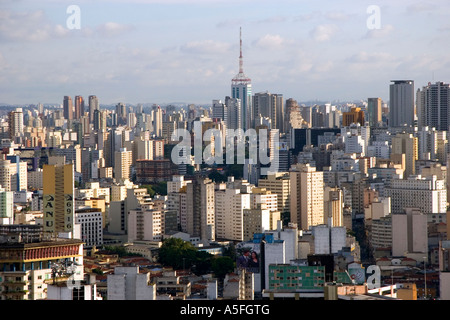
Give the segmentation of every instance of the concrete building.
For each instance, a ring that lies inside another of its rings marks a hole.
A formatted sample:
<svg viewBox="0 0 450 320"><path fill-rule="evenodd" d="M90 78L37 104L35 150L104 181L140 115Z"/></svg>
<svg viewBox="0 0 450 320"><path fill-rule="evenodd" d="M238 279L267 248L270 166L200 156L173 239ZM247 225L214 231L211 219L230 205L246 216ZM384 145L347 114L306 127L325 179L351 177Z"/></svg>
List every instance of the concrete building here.
<svg viewBox="0 0 450 320"><path fill-rule="evenodd" d="M392 256L404 256L409 253L416 253L427 254L428 250L428 239L427 216L417 209L411 208L405 208L405 212L403 213L392 214Z"/></svg>
<svg viewBox="0 0 450 320"><path fill-rule="evenodd" d="M371 219L373 220L388 216L391 212L391 198L387 197L389 198L378 198L373 201L366 207L364 211L365 213L365 220Z"/></svg>
<svg viewBox="0 0 450 320"><path fill-rule="evenodd" d="M374 127L375 127L382 123L382 102L381 98L368 98L368 102L367 111L369 126Z"/></svg>
<svg viewBox="0 0 450 320"><path fill-rule="evenodd" d="M390 86L389 109L389 118L388 123L389 127L414 126L415 107L414 98L414 81L410 80L392 80Z"/></svg>
<svg viewBox="0 0 450 320"><path fill-rule="evenodd" d="M278 205L277 209L281 214L290 212L290 179L289 172L279 172L277 173L272 173L268 174L266 178L258 180L258 187L264 188L272 193L277 195L277 199Z"/></svg>
<svg viewBox="0 0 450 320"><path fill-rule="evenodd" d="M43 190L44 226L44 231L56 234L60 232L72 232L74 225L74 171L73 164L66 164L64 165L44 165L43 168L44 185Z"/></svg>
<svg viewBox="0 0 450 320"><path fill-rule="evenodd" d="M334 254L339 252L342 248L346 246L346 231L347 231L345 227L330 227L326 225L317 225L312 227L312 234L314 237L314 254Z"/></svg>
<svg viewBox="0 0 450 320"><path fill-rule="evenodd" d="M53 278L52 268L55 262L65 265L70 262L79 267L74 267L74 280L83 280L83 244L80 240L70 239L45 240L42 231L42 226L34 225L36 226L11 225L6 232L2 228L0 239L1 239L0 252L0 268L0 300L38 300L47 298L47 284L58 280L62 277L63 281L67 281L67 276L57 274L55 278ZM22 237L18 236L22 233Z"/></svg>
<svg viewBox="0 0 450 320"><path fill-rule="evenodd" d="M115 152L114 157L114 177L116 181L120 181L126 179L130 179L131 177L132 154L132 151L125 148L121 148L120 150Z"/></svg>
<svg viewBox="0 0 450 320"><path fill-rule="evenodd" d="M256 208L244 209L243 212L243 241L251 241L256 233L263 233L269 230L273 230L276 226L276 221L280 219L279 212L275 211L270 211L265 203L261 203Z"/></svg>
<svg viewBox="0 0 450 320"><path fill-rule="evenodd" d="M157 296L168 295L173 299L179 299L183 300L191 296L191 291L192 285L190 281L182 281L181 277L177 273L177 271L173 270L164 270L163 275L159 277L155 277L154 281L156 284L156 292Z"/></svg>
<svg viewBox="0 0 450 320"><path fill-rule="evenodd" d="M14 194L12 191L8 191L7 192L5 188L0 187L0 224L4 224L8 225L10 224L14 224Z"/></svg>
<svg viewBox="0 0 450 320"><path fill-rule="evenodd" d="M196 177L192 182L186 185L186 228L185 232L189 233L193 237L199 237L202 241L207 243L215 239L215 185L210 179L206 178Z"/></svg>
<svg viewBox="0 0 450 320"><path fill-rule="evenodd" d="M391 159L395 160L395 159L403 154L405 155L405 167L404 178L407 178L408 176L416 174L415 161L418 160L418 139L409 133L399 133L392 137Z"/></svg>
<svg viewBox="0 0 450 320"><path fill-rule="evenodd" d="M128 242L141 241L145 240L152 241L162 241L163 236L164 232L164 211L152 209L153 206L144 206L140 208L135 210L130 210L128 216Z"/></svg>
<svg viewBox="0 0 450 320"><path fill-rule="evenodd" d="M271 191L267 190L264 188L258 188L254 187L256 188L252 188L250 196L251 208L257 208L258 204L262 204L262 203L266 204L266 208L270 211L278 211L278 199L277 194L271 192Z"/></svg>
<svg viewBox="0 0 450 320"><path fill-rule="evenodd" d="M225 189L215 191L215 221L216 237L226 239L238 241L244 241L244 209L250 209L250 194L245 194L240 192L240 189Z"/></svg>
<svg viewBox="0 0 450 320"><path fill-rule="evenodd" d="M12 156L5 159L0 160L0 185L8 191L14 191L27 190L28 185L27 168L27 163L20 161L19 157Z"/></svg>
<svg viewBox="0 0 450 320"><path fill-rule="evenodd" d="M440 241L439 248L439 295L441 300L450 300L450 245L449 236L447 236L447 240Z"/></svg>
<svg viewBox="0 0 450 320"><path fill-rule="evenodd" d="M334 227L344 226L344 219L343 215L344 211L344 194L342 189L338 188L331 188L325 185L324 192L324 222Z"/></svg>
<svg viewBox="0 0 450 320"><path fill-rule="evenodd" d="M352 124L360 124L361 126L365 125L365 120L364 111L360 108L353 107L350 111L346 112L343 113L342 122L342 126L346 127L351 125Z"/></svg>
<svg viewBox="0 0 450 320"><path fill-rule="evenodd" d="M103 214L99 209L95 208L85 208L83 209L79 209L75 211L75 223L81 225L81 239L85 244L85 248L91 248L94 246L101 247L103 244Z"/></svg>
<svg viewBox="0 0 450 320"><path fill-rule="evenodd" d="M307 165L301 165L292 166L290 173L290 192L291 196L290 205L290 221L297 224L301 230L307 230L312 226L322 224L324 223L324 191L323 172L314 170L316 169Z"/></svg>
<svg viewBox="0 0 450 320"><path fill-rule="evenodd" d="M437 82L433 84L431 83L417 90L416 97L417 110L418 124L419 128L426 127L432 127L439 131L448 131L449 126L450 124L448 112L450 105L450 85L443 82Z"/></svg>
<svg viewBox="0 0 450 320"><path fill-rule="evenodd" d="M379 248L392 248L392 215L388 215L390 216L381 217L377 219L372 219L371 224L370 241L372 248L376 249Z"/></svg>
<svg viewBox="0 0 450 320"><path fill-rule="evenodd" d="M107 274L107 300L156 300L156 284L150 284L150 273L139 273L139 267L115 267L114 274Z"/></svg>
<svg viewBox="0 0 450 320"><path fill-rule="evenodd" d="M409 178L402 180L396 179L392 180L390 186L385 188L385 196L391 198L391 207L392 213L402 213L405 208L410 207L418 208L423 214L434 213L445 213L447 209L447 191L444 179L440 180L435 176L424 178L420 175L409 176Z"/></svg>

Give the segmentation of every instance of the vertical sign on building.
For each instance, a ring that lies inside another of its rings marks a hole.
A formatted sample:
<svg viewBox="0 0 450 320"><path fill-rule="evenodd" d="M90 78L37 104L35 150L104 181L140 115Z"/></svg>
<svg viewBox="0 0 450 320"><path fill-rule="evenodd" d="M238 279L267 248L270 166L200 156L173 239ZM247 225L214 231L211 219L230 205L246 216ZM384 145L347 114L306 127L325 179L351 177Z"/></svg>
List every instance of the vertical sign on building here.
<svg viewBox="0 0 450 320"><path fill-rule="evenodd" d="M54 194L47 194L43 196L44 218L44 231L47 232L55 232L55 198Z"/></svg>
<svg viewBox="0 0 450 320"><path fill-rule="evenodd" d="M74 178L73 180L74 172L72 163L64 166L64 232L73 232L74 208L73 198L74 190Z"/></svg>
<svg viewBox="0 0 450 320"><path fill-rule="evenodd" d="M73 195L69 194L65 194L65 210L64 227L64 231L67 232L71 232L73 229Z"/></svg>
<svg viewBox="0 0 450 320"><path fill-rule="evenodd" d="M48 232L54 233L56 231L55 226L56 226L55 219L55 182L54 184L55 178L55 167L50 165L44 165L43 170L44 181L43 188L43 205L44 215L43 219L44 224L43 231Z"/></svg>

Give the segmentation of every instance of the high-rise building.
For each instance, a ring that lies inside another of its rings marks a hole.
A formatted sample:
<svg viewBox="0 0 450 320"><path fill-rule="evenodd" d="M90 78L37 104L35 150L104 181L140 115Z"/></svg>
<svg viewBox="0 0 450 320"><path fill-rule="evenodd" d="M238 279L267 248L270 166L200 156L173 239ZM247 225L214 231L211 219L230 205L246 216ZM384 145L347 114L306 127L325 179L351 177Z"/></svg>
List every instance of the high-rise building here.
<svg viewBox="0 0 450 320"><path fill-rule="evenodd" d="M286 104L285 109L286 109L285 124L285 129L287 133L291 129L299 129L303 127L305 123L301 113L300 106L299 106L297 101L291 98L290 98L286 100Z"/></svg>
<svg viewBox="0 0 450 320"><path fill-rule="evenodd" d="M94 118L95 110L99 110L99 102L98 98L94 95L90 95L88 99L89 109L89 119L92 124L94 122Z"/></svg>
<svg viewBox="0 0 450 320"><path fill-rule="evenodd" d="M75 215L75 223L81 225L81 239L84 243L86 248L91 248L94 246L103 246L103 216L101 211L97 208L83 208L76 210Z"/></svg>
<svg viewBox="0 0 450 320"><path fill-rule="evenodd" d="M228 122L228 114L227 105L220 100L213 100L212 103L212 118L220 119L226 123Z"/></svg>
<svg viewBox="0 0 450 320"><path fill-rule="evenodd" d="M190 234L193 237L199 237L201 242L207 243L212 240L215 240L215 184L208 178L197 177L191 181L193 182L186 184L186 232Z"/></svg>
<svg viewBox="0 0 450 320"><path fill-rule="evenodd" d="M94 118L93 122L94 126L94 130L103 131L101 132L106 132L107 124L107 111L105 110L99 111L101 110L94 110Z"/></svg>
<svg viewBox="0 0 450 320"><path fill-rule="evenodd" d="M163 117L162 110L160 106L154 106L152 111L153 123L153 130L156 137L162 137L163 123Z"/></svg>
<svg viewBox="0 0 450 320"><path fill-rule="evenodd" d="M239 68L239 73L232 79L231 90L231 98L241 99L241 129L246 130L252 126L253 118L254 116L252 110L252 90L251 79L244 74L243 67L242 42L242 34L240 30L240 45Z"/></svg>
<svg viewBox="0 0 450 320"><path fill-rule="evenodd" d="M28 185L27 180L27 163L19 160L21 159L17 156L8 156L7 159L0 160L0 186L4 188L7 191L16 191L27 190Z"/></svg>
<svg viewBox="0 0 450 320"><path fill-rule="evenodd" d="M258 179L258 187L264 188L272 193L277 195L277 203L278 201L277 210L283 213L289 213L290 207L290 181L289 172L279 172L275 173L269 173L265 179Z"/></svg>
<svg viewBox="0 0 450 320"><path fill-rule="evenodd" d="M2 187L0 187L0 225L5 224L13 224L14 222L14 193L11 191L6 191L6 189Z"/></svg>
<svg viewBox="0 0 450 320"><path fill-rule="evenodd" d="M73 164L65 164L63 165L43 165L43 197L44 219L44 232L56 233L63 232L73 232L74 216L74 171Z"/></svg>
<svg viewBox="0 0 450 320"><path fill-rule="evenodd" d="M290 200L290 221L293 223L297 223L299 229L306 230L315 225L324 224L324 186L323 171L316 171L315 167L312 167L308 164L298 164L291 169L290 174L291 179L290 190L291 199Z"/></svg>
<svg viewBox="0 0 450 320"><path fill-rule="evenodd" d="M416 98L418 122L419 128L427 126L434 128L439 131L448 131L450 123L449 119L450 103L450 85L442 82L437 82L433 84L430 83L422 88L417 90Z"/></svg>
<svg viewBox="0 0 450 320"><path fill-rule="evenodd" d="M284 122L285 117L284 113L284 109L283 98L282 94L274 94L267 92L261 92L254 95L252 100L253 114L255 118L260 116L264 118L270 118L271 128L274 129L278 129L282 132L284 132L285 123Z"/></svg>
<svg viewBox="0 0 450 320"><path fill-rule="evenodd" d="M64 96L63 107L64 114L64 118L67 120L71 120L74 118L74 114L72 98L69 96Z"/></svg>
<svg viewBox="0 0 450 320"><path fill-rule="evenodd" d="M381 98L368 98L368 103L367 110L369 126L371 127L375 127L379 125L382 121L382 102Z"/></svg>
<svg viewBox="0 0 450 320"><path fill-rule="evenodd" d="M389 127L413 126L414 124L415 111L414 96L414 80L392 80L390 85L389 118Z"/></svg>
<svg viewBox="0 0 450 320"><path fill-rule="evenodd" d="M11 140L15 141L15 137L22 135L24 131L23 110L22 108L17 108L13 111L9 112L8 117L9 132L9 136Z"/></svg>
<svg viewBox="0 0 450 320"><path fill-rule="evenodd" d="M363 110L360 108L351 108L351 110L343 113L342 124L342 126L346 127L352 125L350 124L354 124L358 123L362 126L366 125L365 124L365 118Z"/></svg>
<svg viewBox="0 0 450 320"><path fill-rule="evenodd" d="M242 129L242 114L241 99L234 98L230 98L228 95L225 99L225 103L227 110L227 128L230 129L236 130L238 129Z"/></svg>
<svg viewBox="0 0 450 320"><path fill-rule="evenodd" d="M116 106L117 124L120 125L126 125L127 121L127 112L126 105L123 103L118 103Z"/></svg>
<svg viewBox="0 0 450 320"><path fill-rule="evenodd" d="M132 153L132 151L125 148L122 148L118 151L116 151L114 157L115 157L114 166L114 177L117 181L131 178Z"/></svg>
<svg viewBox="0 0 450 320"><path fill-rule="evenodd" d="M405 168L404 177L406 178L410 175L414 175L416 172L415 163L418 158L418 138L408 133L399 133L393 137L391 141L392 145L391 154L391 159L397 158L403 154L405 154Z"/></svg>
<svg viewBox="0 0 450 320"><path fill-rule="evenodd" d="M237 241L244 241L244 232L243 228L244 222L244 210L250 208L250 194L241 193L239 189L228 189L217 190L215 194L215 219L216 237L219 238Z"/></svg>
<svg viewBox="0 0 450 320"><path fill-rule="evenodd" d="M75 119L79 120L84 114L84 110L85 106L83 97L78 95L74 97L74 119Z"/></svg>

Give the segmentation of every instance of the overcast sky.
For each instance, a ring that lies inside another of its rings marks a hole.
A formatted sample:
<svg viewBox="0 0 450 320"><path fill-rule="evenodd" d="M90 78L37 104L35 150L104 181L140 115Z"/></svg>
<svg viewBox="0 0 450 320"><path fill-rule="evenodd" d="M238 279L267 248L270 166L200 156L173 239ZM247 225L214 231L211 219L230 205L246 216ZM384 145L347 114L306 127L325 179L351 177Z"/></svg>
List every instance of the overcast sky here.
<svg viewBox="0 0 450 320"><path fill-rule="evenodd" d="M159 103L180 102L204 104L229 95L231 79L238 71L239 43L239 27L242 27L243 39L244 71L252 80L253 92L269 91L302 101L315 100L363 100L373 96L388 100L390 79L414 79L416 89L434 81L450 82L450 0L425 1L411 0L380 1L348 0L280 0L276 1L256 0L143 0L88 1L80 0L63 1L1 0L0 5L0 103L19 104L62 103L64 95L98 95L101 104L130 103ZM71 4L80 7L80 29L69 29L67 22L71 16L66 10ZM375 20L374 11L367 11L372 4L380 8L380 24L373 29L368 28Z"/></svg>

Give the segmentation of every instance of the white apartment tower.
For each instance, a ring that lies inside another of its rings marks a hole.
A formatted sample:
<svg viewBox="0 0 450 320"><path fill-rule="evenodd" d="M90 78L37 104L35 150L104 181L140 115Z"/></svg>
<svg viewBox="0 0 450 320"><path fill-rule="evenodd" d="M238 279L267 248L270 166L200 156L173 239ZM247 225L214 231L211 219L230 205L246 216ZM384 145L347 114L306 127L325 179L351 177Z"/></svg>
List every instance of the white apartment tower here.
<svg viewBox="0 0 450 320"><path fill-rule="evenodd" d="M244 222L244 210L250 208L250 194L241 193L239 189L225 189L221 190L217 190L215 194L215 215L216 237L226 239L238 241L244 241L244 236L243 228Z"/></svg>
<svg viewBox="0 0 450 320"><path fill-rule="evenodd" d="M298 164L293 166L290 172L291 181L290 186L290 195L291 193L290 206L291 222L297 223L299 230L308 230L310 227L324 223L324 187L323 172L319 171L307 164Z"/></svg>

